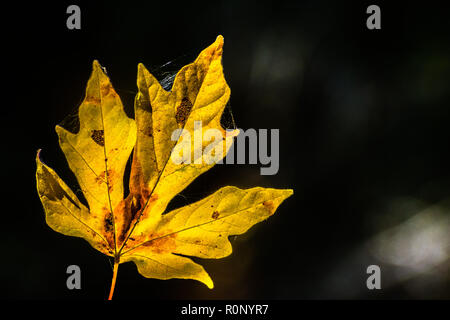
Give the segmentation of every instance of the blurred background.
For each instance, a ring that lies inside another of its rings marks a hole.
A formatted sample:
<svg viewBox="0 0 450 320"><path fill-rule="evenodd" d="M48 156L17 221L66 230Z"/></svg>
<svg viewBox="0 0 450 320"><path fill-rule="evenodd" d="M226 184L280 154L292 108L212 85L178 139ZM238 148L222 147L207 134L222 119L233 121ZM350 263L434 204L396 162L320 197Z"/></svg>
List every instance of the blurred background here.
<svg viewBox="0 0 450 320"><path fill-rule="evenodd" d="M2 20L7 89L2 94L8 98L3 108L1 175L3 207L0 276L0 297L5 298L106 298L112 275L111 262L81 239L67 237L54 232L45 224L44 213L35 188L35 154L42 147L42 158L76 191L77 185L60 149L54 128L57 123L69 124L82 100L93 60L98 59L105 68L131 117L136 89L137 64L142 61L161 81L191 61L221 33L225 39L223 63L225 75L232 92L229 106L238 128L280 129L280 169L276 176L260 176L260 165L219 165L200 177L171 204L177 207L193 202L224 186L293 188L296 194L284 202L273 217L257 225L244 235L231 238L234 254L222 260L194 260L202 263L215 282L215 290L191 280L158 280L142 278L132 262L120 266L115 298L190 299L450 299L450 129L450 32L448 14L441 3L430 1L421 4L354 1L268 1L248 2L228 0L220 1L172 3L156 1L114 3L110 1L15 4L4 14L12 20ZM80 265L82 273L82 289L70 291L66 288L66 267L72 264ZM381 30L368 30L366 9L372 3L381 7ZM77 3L81 9L81 30L68 30L66 8ZM381 290L367 290L367 267L374 264L381 267Z"/></svg>

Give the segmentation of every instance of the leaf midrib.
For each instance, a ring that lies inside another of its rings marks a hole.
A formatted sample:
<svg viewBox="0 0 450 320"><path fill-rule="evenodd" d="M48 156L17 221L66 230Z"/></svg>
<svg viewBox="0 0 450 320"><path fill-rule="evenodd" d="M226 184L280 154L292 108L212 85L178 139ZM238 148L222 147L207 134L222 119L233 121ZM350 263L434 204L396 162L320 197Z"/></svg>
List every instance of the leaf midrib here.
<svg viewBox="0 0 450 320"><path fill-rule="evenodd" d="M114 250L115 259L117 256L117 246L116 231L116 227L115 218L112 206L110 191L109 183L108 162L106 148L106 133L104 121L103 108L103 99L101 91L100 84L99 74L97 71L97 86L99 94L100 100L100 108L101 120L103 132L103 149L104 153L105 171L105 176L108 199L112 220L113 228Z"/></svg>
<svg viewBox="0 0 450 320"><path fill-rule="evenodd" d="M229 217L243 212L244 211L251 209L260 205L263 205L264 201L261 201L255 205L237 211L228 215L202 223L195 225L176 231L168 233L164 235L153 238L145 241L129 249L122 253L122 255L124 255L129 252L145 244L145 243L160 239L176 234L192 229L206 225L217 221L225 219ZM284 196L280 196L273 199L278 199L283 197Z"/></svg>
<svg viewBox="0 0 450 320"><path fill-rule="evenodd" d="M140 219L150 200L156 187L157 187L160 180L170 159L170 154L175 147L178 143L181 136L181 131L179 136L172 148L166 161L165 162L163 167L159 174L155 183L143 208L141 209L138 217L132 228L123 242L118 252L119 257L129 251L127 251L122 254L122 251L135 229L135 228L140 221ZM203 79L200 87L194 101L192 109L188 117L184 123L182 129L184 129L186 124L191 116L193 110L199 94L204 83L204 81L210 70L211 63L209 63L208 68ZM195 63L195 61L187 66L186 67L191 65ZM159 84L163 91L165 89ZM166 91L169 92L172 94L172 91Z"/></svg>

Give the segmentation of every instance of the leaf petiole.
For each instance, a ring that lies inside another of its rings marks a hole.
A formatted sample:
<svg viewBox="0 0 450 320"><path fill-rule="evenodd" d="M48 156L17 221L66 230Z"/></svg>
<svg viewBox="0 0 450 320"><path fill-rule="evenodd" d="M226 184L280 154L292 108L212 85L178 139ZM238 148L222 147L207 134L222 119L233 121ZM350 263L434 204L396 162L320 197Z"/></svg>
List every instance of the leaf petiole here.
<svg viewBox="0 0 450 320"><path fill-rule="evenodd" d="M115 260L114 258L113 276L111 284L110 292L109 295L108 300L112 300L113 295L116 283L117 275L118 274L119 260L117 257Z"/></svg>

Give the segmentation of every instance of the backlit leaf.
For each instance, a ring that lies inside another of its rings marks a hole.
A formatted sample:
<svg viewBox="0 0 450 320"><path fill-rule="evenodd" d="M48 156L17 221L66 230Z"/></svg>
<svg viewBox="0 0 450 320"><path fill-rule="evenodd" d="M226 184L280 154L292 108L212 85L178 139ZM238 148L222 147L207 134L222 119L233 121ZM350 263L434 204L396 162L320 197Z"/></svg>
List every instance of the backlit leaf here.
<svg viewBox="0 0 450 320"><path fill-rule="evenodd" d="M56 127L60 145L87 201L87 208L52 169L43 163L38 152L37 161L37 189L45 211L47 224L56 231L66 235L84 238L97 250L114 258L115 264L111 298L119 264L133 260L142 275L149 278L165 279L178 278L199 280L212 289L214 283L202 266L191 260L189 256L204 258L221 258L230 255L232 250L228 237L244 233L255 224L270 217L282 202L294 192L289 189L254 188L245 190L228 186L197 202L166 213L166 208L170 201L200 175L213 167L214 163L205 162L198 150L205 151L211 141L206 140L196 149L195 137L203 134L209 129L218 129L222 138L213 143L223 143L214 156L221 160L227 153L239 130L227 131L220 126L221 116L230 96L230 90L224 78L221 61L223 44L223 39L220 35L213 44L201 52L194 62L185 66L177 73L171 91L166 91L156 79L143 65L139 63L137 81L138 93L135 99L135 119L128 118L124 111L122 103L107 76L98 62L94 60L92 73L87 85L86 94L78 112L80 127L78 132L72 133L61 127ZM173 158L183 139L180 133L174 140L173 135L179 129L185 129L193 138L191 142L191 162L178 164ZM124 194L123 182L126 164L133 150L128 196ZM201 121L201 129L195 125Z"/></svg>

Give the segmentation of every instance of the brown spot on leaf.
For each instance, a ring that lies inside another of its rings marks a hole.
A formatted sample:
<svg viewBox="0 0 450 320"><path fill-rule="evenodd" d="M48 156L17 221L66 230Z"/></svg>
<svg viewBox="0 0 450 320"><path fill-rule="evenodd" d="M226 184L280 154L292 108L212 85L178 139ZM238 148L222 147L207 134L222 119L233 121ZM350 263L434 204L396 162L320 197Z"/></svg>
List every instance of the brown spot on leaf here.
<svg viewBox="0 0 450 320"><path fill-rule="evenodd" d="M134 217L141 209L143 205L143 201L141 195L137 194L138 195L134 195L131 199L130 208L131 216Z"/></svg>
<svg viewBox="0 0 450 320"><path fill-rule="evenodd" d="M130 193L126 199L122 201L121 205L114 210L117 217L117 212L121 212L121 226L119 231L118 229L118 238L119 242L125 241L132 225L134 225L137 221L141 219L145 219L150 211L151 203L159 199L157 194L152 195L148 201L148 204L147 202L150 192L147 188L143 189L141 194L137 193ZM136 239L127 238L133 241ZM145 208L144 213L142 210Z"/></svg>
<svg viewBox="0 0 450 320"><path fill-rule="evenodd" d="M112 192L114 183L113 184L115 174L114 170L110 169L107 170L108 174L106 177L106 171L101 172L96 178L95 181L96 179L97 184L108 183L108 191L111 192Z"/></svg>
<svg viewBox="0 0 450 320"><path fill-rule="evenodd" d="M172 233L168 230L166 234L152 234L151 233L150 238L154 238L153 239L144 243L143 246L148 247L154 252L159 254L164 253L169 253L174 251L176 247L176 243L175 239L178 235L174 233Z"/></svg>
<svg viewBox="0 0 450 320"><path fill-rule="evenodd" d="M147 204L143 210L141 219L143 219L147 218L148 215L151 210L152 204L158 199L158 195L157 194L153 194L149 199L147 194L143 194L143 198L146 199L148 199L148 203L147 201L144 201L143 207L144 206L146 202Z"/></svg>
<svg viewBox="0 0 450 320"><path fill-rule="evenodd" d="M150 199L149 202L150 203L154 202L154 201L158 200L158 195L157 194L153 194Z"/></svg>
<svg viewBox="0 0 450 320"><path fill-rule="evenodd" d="M267 200L263 202L263 206L269 210L270 212L274 211L274 204L272 200Z"/></svg>
<svg viewBox="0 0 450 320"><path fill-rule="evenodd" d="M113 251L109 246L102 242L100 243L101 251L102 252L107 255L113 253Z"/></svg>
<svg viewBox="0 0 450 320"><path fill-rule="evenodd" d="M144 190L143 188L141 192L144 204L148 200L147 206L151 206L151 204L157 200L159 198L157 194L152 194L149 200L149 197L151 193L149 189L145 188Z"/></svg>
<svg viewBox="0 0 450 320"><path fill-rule="evenodd" d="M140 186L140 191L143 201L145 201L150 197L151 191L151 190L144 186Z"/></svg>
<svg viewBox="0 0 450 320"><path fill-rule="evenodd" d="M112 232L113 230L113 218L112 213L109 213L106 217L104 223L104 227L106 232Z"/></svg>
<svg viewBox="0 0 450 320"><path fill-rule="evenodd" d="M220 215L218 211L214 211L212 215L212 217L214 220L218 219Z"/></svg>
<svg viewBox="0 0 450 320"><path fill-rule="evenodd" d="M112 86L110 82L105 82L101 84L100 91L102 96L106 96L113 92L113 90Z"/></svg>
<svg viewBox="0 0 450 320"><path fill-rule="evenodd" d="M95 96L89 95L88 97L87 95L84 102L87 103L97 105L101 104L101 102L100 98L99 98Z"/></svg>
<svg viewBox="0 0 450 320"><path fill-rule="evenodd" d="M138 157L134 153L132 164L130 178L130 195L128 196L135 196L139 194L142 195L143 193L147 193L146 189L148 189L146 181L147 181L144 176L142 164L140 162Z"/></svg>
<svg viewBox="0 0 450 320"><path fill-rule="evenodd" d="M128 223L130 209L129 211L129 205L128 196L127 199L124 199L119 202L113 210L115 219L116 230L115 230L118 242L119 243L116 244L121 245L124 240L124 235L128 230Z"/></svg>
<svg viewBox="0 0 450 320"><path fill-rule="evenodd" d="M92 130L91 137L95 143L96 143L101 146L104 146L104 131L102 130Z"/></svg>
<svg viewBox="0 0 450 320"><path fill-rule="evenodd" d="M153 128L151 126L147 126L143 128L140 131L145 135L149 137L152 137L153 132Z"/></svg>
<svg viewBox="0 0 450 320"><path fill-rule="evenodd" d="M177 107L176 116L176 120L178 124L182 127L183 127L191 111L193 106L191 102L187 98L183 98L180 105Z"/></svg>

